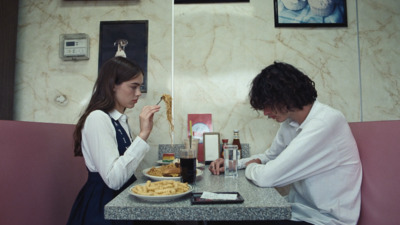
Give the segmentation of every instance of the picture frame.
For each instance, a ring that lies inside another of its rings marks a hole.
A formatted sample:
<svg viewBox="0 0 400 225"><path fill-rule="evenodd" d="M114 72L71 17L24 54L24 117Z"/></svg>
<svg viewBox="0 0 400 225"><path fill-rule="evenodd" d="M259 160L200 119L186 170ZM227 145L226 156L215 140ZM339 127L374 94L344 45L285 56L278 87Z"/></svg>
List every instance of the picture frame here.
<svg viewBox="0 0 400 225"><path fill-rule="evenodd" d="M220 158L220 133L216 132L206 132L204 133L203 134L204 154L205 161L204 159L206 165L210 164L213 160Z"/></svg>
<svg viewBox="0 0 400 225"><path fill-rule="evenodd" d="M206 4L213 3L237 3L250 2L250 0L174 0L174 3L177 4L198 4L202 3Z"/></svg>
<svg viewBox="0 0 400 225"><path fill-rule="evenodd" d="M134 20L132 21L100 21L99 53L98 69L100 69L101 65L112 57L119 56L125 57L137 63L142 68L144 77L143 85L141 87L141 93L147 93L148 81L148 28L149 24L148 20Z"/></svg>
<svg viewBox="0 0 400 225"><path fill-rule="evenodd" d="M274 13L275 27L348 27L347 16L347 7L346 0L336 0L331 2L330 4L321 6L320 4L315 4L314 1L299 0L297 3L289 0L274 0Z"/></svg>

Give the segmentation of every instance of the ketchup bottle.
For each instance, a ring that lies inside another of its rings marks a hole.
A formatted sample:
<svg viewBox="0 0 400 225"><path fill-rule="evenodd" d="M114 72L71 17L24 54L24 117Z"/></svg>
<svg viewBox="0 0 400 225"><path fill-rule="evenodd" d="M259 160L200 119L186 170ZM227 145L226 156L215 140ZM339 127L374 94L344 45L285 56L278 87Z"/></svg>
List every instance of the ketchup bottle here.
<svg viewBox="0 0 400 225"><path fill-rule="evenodd" d="M239 137L239 130L235 129L234 132L234 136L233 140L232 145L236 145L238 146L239 158L240 160L242 157L242 149Z"/></svg>

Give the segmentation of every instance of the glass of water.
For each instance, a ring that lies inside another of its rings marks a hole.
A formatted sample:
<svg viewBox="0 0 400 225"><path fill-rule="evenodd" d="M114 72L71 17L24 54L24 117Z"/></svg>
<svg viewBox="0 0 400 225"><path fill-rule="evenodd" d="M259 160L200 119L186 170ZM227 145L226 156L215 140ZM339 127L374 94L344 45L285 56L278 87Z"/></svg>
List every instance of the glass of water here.
<svg viewBox="0 0 400 225"><path fill-rule="evenodd" d="M224 167L225 173L224 171L225 177L237 177L238 175L238 170L237 172L238 166L238 160L239 156L238 147L237 145L225 145L224 148Z"/></svg>

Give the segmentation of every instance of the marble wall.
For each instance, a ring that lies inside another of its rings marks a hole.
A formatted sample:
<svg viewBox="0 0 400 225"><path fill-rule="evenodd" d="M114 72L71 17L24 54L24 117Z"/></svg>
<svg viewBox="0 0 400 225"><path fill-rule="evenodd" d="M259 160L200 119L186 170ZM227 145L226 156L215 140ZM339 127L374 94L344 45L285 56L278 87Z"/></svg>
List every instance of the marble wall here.
<svg viewBox="0 0 400 225"><path fill-rule="evenodd" d="M234 129L239 129L242 142L250 143L252 153L262 152L269 146L279 125L274 121L266 119L262 113L251 109L248 99L249 84L257 73L275 60L288 62L301 69L315 81L320 101L341 110L349 121L391 120L400 118L399 55L399 46L400 3L396 0L369 0L347 1L348 17L348 28L274 28L273 1L253 0L249 3L176 5L170 0L94 1L84 1L68 2L60 0L20 0L16 73L15 116L16 120L63 123L76 123L80 113L89 99L97 72L100 21L131 20L149 20L148 73L148 93L144 93L135 108L127 111L134 132L138 132L137 114L144 105L155 104L163 93L171 94L174 99L174 115L175 131L172 135L172 142L181 144L186 134L187 113L212 113L214 131L220 132L222 137L232 139ZM74 62L59 59L59 35L66 33L87 33L90 37L90 60ZM157 145L171 142L164 106L155 117L155 128L149 140L153 150L145 159L144 166L154 163L157 156Z"/></svg>
<svg viewBox="0 0 400 225"><path fill-rule="evenodd" d="M400 116L400 48L398 47L400 43L400 2L393 0L385 0L381 1L373 0L359 0L359 9L360 62L360 71L362 83L362 99L363 119L367 121L380 120L398 120Z"/></svg>

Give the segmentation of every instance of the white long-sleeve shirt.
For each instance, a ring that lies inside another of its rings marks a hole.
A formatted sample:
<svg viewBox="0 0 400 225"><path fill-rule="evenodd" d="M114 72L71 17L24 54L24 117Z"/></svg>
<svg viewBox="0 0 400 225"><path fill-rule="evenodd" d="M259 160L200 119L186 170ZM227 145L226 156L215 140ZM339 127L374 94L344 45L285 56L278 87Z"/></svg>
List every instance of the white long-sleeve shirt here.
<svg viewBox="0 0 400 225"><path fill-rule="evenodd" d="M254 182L257 186L266 187L283 186L292 184L287 200L292 204L292 220L309 222L313 224L330 225L349 225L356 224L359 217L361 200L360 191L362 176L362 169L357 146L348 124L343 115L338 111L316 101L306 119L301 125L289 119L283 122L270 148L263 154L255 155L248 159L242 159L238 166L243 168L245 163L251 159L256 158L261 159L262 164L251 163L245 170L246 177Z"/></svg>
<svg viewBox="0 0 400 225"><path fill-rule="evenodd" d="M127 121L127 116L115 110L107 114L100 110L97 110L90 113L85 122L82 132L82 151L86 165L89 171L94 172L98 172L108 187L114 190L119 190L132 175L150 148L148 144L138 136L134 139L129 147L121 157L119 154L115 128L112 124L110 116L114 119L118 120L128 135L130 135L130 130Z"/></svg>

